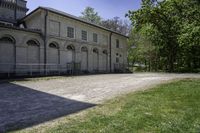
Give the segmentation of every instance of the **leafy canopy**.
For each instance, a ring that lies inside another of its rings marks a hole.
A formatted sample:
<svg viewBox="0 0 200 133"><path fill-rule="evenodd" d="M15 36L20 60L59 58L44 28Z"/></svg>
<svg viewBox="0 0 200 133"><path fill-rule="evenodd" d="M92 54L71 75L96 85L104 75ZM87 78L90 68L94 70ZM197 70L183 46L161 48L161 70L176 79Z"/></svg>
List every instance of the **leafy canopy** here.
<svg viewBox="0 0 200 133"><path fill-rule="evenodd" d="M101 17L97 14L99 13L95 12L94 8L90 7L86 7L85 10L80 14L82 14L81 18L85 19L87 21L92 22L90 23L100 24L101 20Z"/></svg>
<svg viewBox="0 0 200 133"><path fill-rule="evenodd" d="M164 63L164 65L160 68L172 72L178 69L187 67L193 69L200 68L200 55L199 51L200 39L200 0L142 0L142 5L140 10L134 11L129 11L128 16L132 22L134 29L138 32L142 32L145 37L156 47L155 51L158 53L156 59L158 64Z"/></svg>

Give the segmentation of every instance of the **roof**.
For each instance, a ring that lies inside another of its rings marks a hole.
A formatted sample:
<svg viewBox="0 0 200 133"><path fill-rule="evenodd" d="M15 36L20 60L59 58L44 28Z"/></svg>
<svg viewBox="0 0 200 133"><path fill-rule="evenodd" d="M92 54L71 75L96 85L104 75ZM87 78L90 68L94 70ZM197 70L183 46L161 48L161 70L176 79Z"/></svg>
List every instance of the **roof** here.
<svg viewBox="0 0 200 133"><path fill-rule="evenodd" d="M41 34L41 31L34 29L30 29L22 28L14 26L6 25L0 24L0 27L5 28L7 28L17 30L29 32L40 34Z"/></svg>
<svg viewBox="0 0 200 133"><path fill-rule="evenodd" d="M53 13L69 18L76 20L83 23L88 24L95 27L108 31L121 36L128 38L128 36L122 34L112 30L96 24L92 23L80 18L70 14L57 10L53 8L47 7L39 7L37 8L22 19L23 20L30 16L34 13L38 11L39 9L46 10Z"/></svg>
<svg viewBox="0 0 200 133"><path fill-rule="evenodd" d="M0 16L0 21L6 22L9 23L14 23L12 24L17 23L15 20L7 18L5 19L6 18L1 18Z"/></svg>

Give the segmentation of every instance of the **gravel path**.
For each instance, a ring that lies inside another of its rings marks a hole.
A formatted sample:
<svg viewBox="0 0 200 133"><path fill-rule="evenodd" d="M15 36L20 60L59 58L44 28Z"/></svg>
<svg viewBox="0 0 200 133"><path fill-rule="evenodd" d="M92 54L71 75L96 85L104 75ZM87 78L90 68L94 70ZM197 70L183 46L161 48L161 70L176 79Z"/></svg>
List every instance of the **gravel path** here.
<svg viewBox="0 0 200 133"><path fill-rule="evenodd" d="M7 83L0 84L0 132L1 132L18 128L22 128L34 125L66 115L80 111L94 106L101 103L105 100L112 98L118 95L147 88L161 83L173 80L187 78L200 78L200 74L169 74L147 73L140 73L136 74L118 74L96 75L86 76L68 77L64 77L53 79L48 80L28 81L23 81Z"/></svg>

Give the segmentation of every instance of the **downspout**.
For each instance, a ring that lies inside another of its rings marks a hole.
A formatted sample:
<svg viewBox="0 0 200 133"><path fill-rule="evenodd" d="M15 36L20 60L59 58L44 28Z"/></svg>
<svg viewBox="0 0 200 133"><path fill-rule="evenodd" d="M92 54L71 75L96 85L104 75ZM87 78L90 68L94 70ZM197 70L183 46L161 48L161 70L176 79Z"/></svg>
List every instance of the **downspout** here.
<svg viewBox="0 0 200 133"><path fill-rule="evenodd" d="M48 13L47 9L45 15L44 28L44 64L45 74L47 71L46 72L47 65L46 67L47 63L47 21Z"/></svg>
<svg viewBox="0 0 200 133"><path fill-rule="evenodd" d="M112 31L110 34L109 42L110 40L109 44L110 52L109 50L110 54L109 53L110 56L110 74L112 71L112 54L111 56L112 52Z"/></svg>
<svg viewBox="0 0 200 133"><path fill-rule="evenodd" d="M17 5L18 7L17 3L18 5L17 0L13 1L15 2L14 6L15 4L14 9L14 20L16 26L17 20Z"/></svg>

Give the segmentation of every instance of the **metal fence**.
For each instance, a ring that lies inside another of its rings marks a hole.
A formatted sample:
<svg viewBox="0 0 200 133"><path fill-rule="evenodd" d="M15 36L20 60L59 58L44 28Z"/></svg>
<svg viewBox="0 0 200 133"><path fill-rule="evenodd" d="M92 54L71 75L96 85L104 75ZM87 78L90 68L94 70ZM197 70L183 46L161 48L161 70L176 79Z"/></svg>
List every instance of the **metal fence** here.
<svg viewBox="0 0 200 133"><path fill-rule="evenodd" d="M114 65L114 72L126 72L127 70L127 65L125 64L117 63L115 64Z"/></svg>
<svg viewBox="0 0 200 133"><path fill-rule="evenodd" d="M4 64L0 64L0 72L1 76L5 76L9 77L13 75L16 76L23 76L46 75L56 75L67 74L71 75L75 74L79 74L81 71L80 72L81 67L81 63L78 63L72 62L64 65L58 64L24 64L20 63L16 64L8 64L10 63Z"/></svg>
<svg viewBox="0 0 200 133"><path fill-rule="evenodd" d="M25 64L19 63L15 64L5 63L0 63L0 77L4 77L21 76L37 76L54 75L72 75L81 74L85 74L89 73L89 71L83 70L81 70L81 63L79 62L72 62L63 65L59 64ZM114 64L114 72L118 73L122 73L127 71L127 65L125 64L116 63L118 64ZM91 71L91 73L108 73L109 70L108 69L104 70L100 68L98 69L100 70L95 70Z"/></svg>

